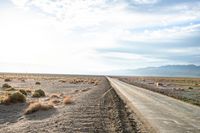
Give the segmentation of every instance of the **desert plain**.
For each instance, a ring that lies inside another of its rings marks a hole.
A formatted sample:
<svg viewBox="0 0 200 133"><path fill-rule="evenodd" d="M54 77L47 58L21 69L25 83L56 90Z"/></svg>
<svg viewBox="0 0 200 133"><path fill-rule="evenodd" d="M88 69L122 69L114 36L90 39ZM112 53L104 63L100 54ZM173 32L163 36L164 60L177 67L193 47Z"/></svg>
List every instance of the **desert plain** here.
<svg viewBox="0 0 200 133"><path fill-rule="evenodd" d="M70 75L61 75L39 74L14 74L2 73L0 76L0 96L1 100L0 107L0 133L60 133L89 132L145 132L145 130L135 115L131 112L117 95L110 85L105 76ZM20 97L16 95L20 93ZM42 90L42 95L39 94ZM21 93L24 98L21 98Z"/></svg>

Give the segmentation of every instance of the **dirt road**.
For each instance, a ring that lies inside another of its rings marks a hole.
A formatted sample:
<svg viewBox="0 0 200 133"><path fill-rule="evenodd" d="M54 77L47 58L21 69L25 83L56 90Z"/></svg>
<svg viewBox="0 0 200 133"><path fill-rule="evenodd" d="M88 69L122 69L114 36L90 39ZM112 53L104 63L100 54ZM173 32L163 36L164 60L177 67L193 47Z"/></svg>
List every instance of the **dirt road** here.
<svg viewBox="0 0 200 133"><path fill-rule="evenodd" d="M154 92L141 88L125 83L116 79L108 78L108 79L113 87L116 91L127 103L143 120L146 123L152 127L152 132L157 131L155 132L168 133L199 133L200 131L200 108L196 106L168 97Z"/></svg>

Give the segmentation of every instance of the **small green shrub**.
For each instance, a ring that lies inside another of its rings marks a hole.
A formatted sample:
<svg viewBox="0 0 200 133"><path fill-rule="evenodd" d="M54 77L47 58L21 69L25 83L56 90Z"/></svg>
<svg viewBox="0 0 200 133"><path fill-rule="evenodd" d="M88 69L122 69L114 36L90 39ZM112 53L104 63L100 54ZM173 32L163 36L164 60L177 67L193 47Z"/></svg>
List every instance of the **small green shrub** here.
<svg viewBox="0 0 200 133"><path fill-rule="evenodd" d="M39 82L34 83L37 85L38 85L42 84Z"/></svg>
<svg viewBox="0 0 200 133"><path fill-rule="evenodd" d="M190 87L188 89L192 90L194 88Z"/></svg>
<svg viewBox="0 0 200 133"><path fill-rule="evenodd" d="M2 85L2 88L10 88L12 87L8 84L6 83Z"/></svg>
<svg viewBox="0 0 200 133"><path fill-rule="evenodd" d="M43 90L39 89L37 90L35 90L32 95L32 97L44 97L45 96L45 92Z"/></svg>
<svg viewBox="0 0 200 133"><path fill-rule="evenodd" d="M19 92L20 92L26 96L27 96L27 94L26 90L22 89L20 89Z"/></svg>
<svg viewBox="0 0 200 133"><path fill-rule="evenodd" d="M11 82L11 79L7 78L3 81L7 82Z"/></svg>
<svg viewBox="0 0 200 133"><path fill-rule="evenodd" d="M1 95L0 102L2 104L8 104L21 102L25 102L26 100L26 98L21 92L17 91L12 93L7 93L2 96Z"/></svg>
<svg viewBox="0 0 200 133"><path fill-rule="evenodd" d="M12 104L13 103L20 102L25 102L26 101L26 97L24 96L25 95L18 91L16 92L15 92L10 95L11 99Z"/></svg>

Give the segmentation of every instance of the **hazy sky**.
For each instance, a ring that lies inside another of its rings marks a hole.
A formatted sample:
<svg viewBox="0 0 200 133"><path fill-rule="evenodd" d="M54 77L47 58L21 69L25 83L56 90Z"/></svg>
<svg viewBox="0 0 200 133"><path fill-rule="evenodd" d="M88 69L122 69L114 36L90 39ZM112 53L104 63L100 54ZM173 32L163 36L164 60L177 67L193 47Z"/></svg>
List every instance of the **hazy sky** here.
<svg viewBox="0 0 200 133"><path fill-rule="evenodd" d="M103 74L108 71L139 68L139 67L156 66L171 64L193 64L200 65L200 0L0 0L0 71L21 72L67 73L84 73Z"/></svg>

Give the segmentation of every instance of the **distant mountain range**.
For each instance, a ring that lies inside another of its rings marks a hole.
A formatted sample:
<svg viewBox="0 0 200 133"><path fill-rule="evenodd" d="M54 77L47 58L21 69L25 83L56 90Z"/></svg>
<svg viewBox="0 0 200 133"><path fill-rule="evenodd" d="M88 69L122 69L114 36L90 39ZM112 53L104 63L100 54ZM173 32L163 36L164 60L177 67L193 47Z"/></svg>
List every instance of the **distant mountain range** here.
<svg viewBox="0 0 200 133"><path fill-rule="evenodd" d="M165 65L167 66L154 67L150 67L137 69L127 70L123 71L123 74L128 75L145 76L157 76L174 77L200 77L200 66L192 65Z"/></svg>

